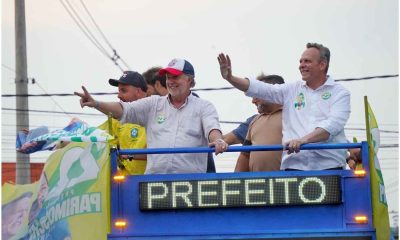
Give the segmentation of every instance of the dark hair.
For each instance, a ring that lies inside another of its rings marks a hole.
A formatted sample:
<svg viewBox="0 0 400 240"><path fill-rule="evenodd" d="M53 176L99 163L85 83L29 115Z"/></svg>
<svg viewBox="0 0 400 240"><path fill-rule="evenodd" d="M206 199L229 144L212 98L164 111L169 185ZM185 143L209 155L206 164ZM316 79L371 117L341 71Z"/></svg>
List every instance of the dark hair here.
<svg viewBox="0 0 400 240"><path fill-rule="evenodd" d="M307 43L306 47L309 48L316 48L320 53L320 60L323 60L327 62L327 66L325 70L325 73L327 73L329 68L330 58L330 52L329 48L326 47L321 44L315 43Z"/></svg>
<svg viewBox="0 0 400 240"><path fill-rule="evenodd" d="M155 66L157 67L152 67L150 68L142 74L147 84L154 86L157 81L159 81L163 87L166 87L166 77L165 75L161 76L158 73L160 69L162 69L161 67Z"/></svg>
<svg viewBox="0 0 400 240"><path fill-rule="evenodd" d="M264 73L261 73L257 78L257 79L266 83L273 84L284 84L284 80L281 76L277 75L264 75Z"/></svg>

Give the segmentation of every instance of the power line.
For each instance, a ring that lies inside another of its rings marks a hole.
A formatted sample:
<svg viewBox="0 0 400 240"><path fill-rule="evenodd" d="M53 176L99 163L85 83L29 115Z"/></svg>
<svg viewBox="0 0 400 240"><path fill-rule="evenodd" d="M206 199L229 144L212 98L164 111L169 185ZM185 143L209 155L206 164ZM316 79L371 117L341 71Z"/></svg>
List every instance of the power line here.
<svg viewBox="0 0 400 240"><path fill-rule="evenodd" d="M383 148L398 148L399 144L381 144L379 147L380 149Z"/></svg>
<svg viewBox="0 0 400 240"><path fill-rule="evenodd" d="M383 130L379 129L379 132L388 133L398 133L396 134L400 133L398 131L390 130ZM361 130L365 131L367 129L363 128L345 128L348 130Z"/></svg>
<svg viewBox="0 0 400 240"><path fill-rule="evenodd" d="M110 48L113 49L112 45L111 44L105 36L102 30L101 30L91 14L86 6L82 0L80 0L80 1L86 12L97 29L100 33L103 38Z"/></svg>
<svg viewBox="0 0 400 240"><path fill-rule="evenodd" d="M120 59L123 64L129 69L131 69L129 65L118 55L116 50L115 49L111 44L109 40L108 40L103 32L100 28L99 26L94 19L92 15L89 11L88 9L82 0L80 0L80 1L86 12L92 21L98 31L104 40L112 50L114 54L115 60L115 61L119 59Z"/></svg>
<svg viewBox="0 0 400 240"><path fill-rule="evenodd" d="M107 57L109 58L111 57L104 48L105 47L102 47L100 43L96 42L95 39L92 39L89 33L87 33L83 27L73 14L66 4L61 0L59 0L62 5L67 12L70 17L72 18L75 23L81 30L88 39L94 44L97 49Z"/></svg>
<svg viewBox="0 0 400 240"><path fill-rule="evenodd" d="M18 109L6 108L2 108L2 110L14 111L31 112L49 113L66 114L86 115L99 116L104 116L104 114L95 114L87 113L69 112L61 112L57 111L39 110L32 110Z"/></svg>
<svg viewBox="0 0 400 240"><path fill-rule="evenodd" d="M336 82L345 81L351 81L364 80L368 80L378 78L390 78L397 77L400 75L396 74L394 75L387 75L373 76L358 78L353 78L339 79L335 80Z"/></svg>
<svg viewBox="0 0 400 240"><path fill-rule="evenodd" d="M51 99L55 104L57 106L67 115L70 117L72 117L68 115L68 114L60 105L50 94L49 96ZM47 93L43 87L41 87L41 85L33 78L32 77L32 81L34 85L36 83L39 88L46 94L47 94ZM17 72L14 69L3 64L2 65L2 66L10 70L10 71Z"/></svg>
<svg viewBox="0 0 400 240"><path fill-rule="evenodd" d="M15 73L16 71L16 70L4 64L2 64L2 68L3 67Z"/></svg>
<svg viewBox="0 0 400 240"><path fill-rule="evenodd" d="M69 117L73 117L67 113L55 99L51 96L50 97L50 98L55 104L57 106L62 110L64 114L68 115ZM45 90L44 91L44 87L43 89L38 82L35 82L40 89L45 93L47 94Z"/></svg>
<svg viewBox="0 0 400 240"><path fill-rule="evenodd" d="M91 31L79 15L78 13L72 5L69 0L65 0L65 1L68 5L70 9L73 13L76 18L79 22L81 26L85 29L85 31L93 40L99 48L101 48L104 53L106 53L105 55L109 57L109 58L111 57L107 52L107 51L97 39L93 34Z"/></svg>
<svg viewBox="0 0 400 240"><path fill-rule="evenodd" d="M55 96L59 97L72 96L77 96L71 93L61 93L49 94L45 93L47 94L23 94L25 95L19 94L2 94L2 97L48 97ZM96 93L91 93L91 95L114 95L119 94L116 92L100 92Z"/></svg>
<svg viewBox="0 0 400 240"><path fill-rule="evenodd" d="M2 97L44 97L55 96L62 97L71 96L75 96L74 94L68 93L55 93L53 94L6 94L2 94ZM379 76L373 76L357 78L352 78L340 79L334 80L337 81L348 81L365 80L377 78L385 78L398 77L398 75L381 75ZM192 89L192 91L211 91L230 90L235 89L235 87L222 87L218 88L202 88ZM91 93L91 95L115 95L118 93L116 92L94 92L96 93Z"/></svg>
<svg viewBox="0 0 400 240"><path fill-rule="evenodd" d="M72 5L68 0L64 1L68 4L66 5L63 1L63 0L59 0L62 5L69 15L84 34L95 46L99 51L109 59L114 62L114 63L123 73L124 69L117 63L118 59L120 59L128 68L129 70L129 67L121 58L117 53L115 49L110 45L108 40L105 41L109 44L109 45L114 55L109 54L102 44L100 43L90 30ZM99 29L92 16L89 12L85 5L82 3L86 11L98 29ZM100 35L104 35L103 31Z"/></svg>

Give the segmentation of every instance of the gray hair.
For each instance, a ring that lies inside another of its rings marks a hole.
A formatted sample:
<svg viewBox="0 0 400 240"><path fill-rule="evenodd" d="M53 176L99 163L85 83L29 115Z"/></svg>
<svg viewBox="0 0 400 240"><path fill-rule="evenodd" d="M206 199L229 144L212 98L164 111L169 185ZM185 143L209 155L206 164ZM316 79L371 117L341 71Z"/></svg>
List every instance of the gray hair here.
<svg viewBox="0 0 400 240"><path fill-rule="evenodd" d="M188 74L184 74L187 76L192 80L191 84L191 88L193 88L196 84L195 80L193 75Z"/></svg>
<svg viewBox="0 0 400 240"><path fill-rule="evenodd" d="M328 72L330 60L330 52L329 48L326 47L321 44L315 43L307 43L306 47L309 48L316 48L320 53L320 60L325 61L327 62L327 66L325 70L326 74Z"/></svg>

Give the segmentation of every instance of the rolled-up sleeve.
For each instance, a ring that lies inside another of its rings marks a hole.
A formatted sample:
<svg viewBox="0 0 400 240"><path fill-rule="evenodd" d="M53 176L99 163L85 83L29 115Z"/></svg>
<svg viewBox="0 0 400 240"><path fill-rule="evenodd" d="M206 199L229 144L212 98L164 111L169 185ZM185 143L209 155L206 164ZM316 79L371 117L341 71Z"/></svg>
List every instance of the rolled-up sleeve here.
<svg viewBox="0 0 400 240"><path fill-rule="evenodd" d="M284 101L284 93L286 89L285 84L269 84L258 80L254 78L248 78L249 80L249 87L247 91L245 93L246 96L259 98L267 101L273 103L275 103L283 105Z"/></svg>
<svg viewBox="0 0 400 240"><path fill-rule="evenodd" d="M217 112L214 106L214 105L207 101L204 101L203 107L202 110L202 123L205 136L207 140L211 131L215 129L221 131L221 133L222 133Z"/></svg>
<svg viewBox="0 0 400 240"><path fill-rule="evenodd" d="M248 129L251 122L258 114L256 114L248 118L247 119L247 120L239 125L236 129L232 130L232 133L243 143L247 134Z"/></svg>
<svg viewBox="0 0 400 240"><path fill-rule="evenodd" d="M339 134L343 130L345 125L349 118L351 110L350 101L350 92L344 89L342 89L332 100L331 108L329 113L329 117L322 121L318 122L317 126L324 129L329 132L331 136L335 136Z"/></svg>
<svg viewBox="0 0 400 240"><path fill-rule="evenodd" d="M131 102L120 102L123 109L123 113L120 119L119 119L121 123L135 123L144 126L147 122L147 118L149 113L151 109L156 103L156 98L151 97L147 97Z"/></svg>

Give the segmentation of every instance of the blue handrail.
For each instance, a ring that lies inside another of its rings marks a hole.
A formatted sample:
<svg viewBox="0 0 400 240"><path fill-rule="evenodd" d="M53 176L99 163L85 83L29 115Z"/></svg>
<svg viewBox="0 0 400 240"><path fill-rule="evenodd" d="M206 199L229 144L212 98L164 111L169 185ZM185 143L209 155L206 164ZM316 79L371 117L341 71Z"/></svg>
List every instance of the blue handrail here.
<svg viewBox="0 0 400 240"><path fill-rule="evenodd" d="M163 154L186 153L194 153L213 152L216 150L211 147L183 147L179 148L158 148L136 149L123 149L119 150L119 154L123 155L144 154ZM301 150L330 149L344 149L361 148L362 144L360 143L338 143L336 144L305 144L300 147ZM282 145L262 145L258 146L229 146L226 152L231 152L254 151L278 151L283 150Z"/></svg>

